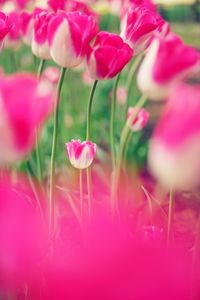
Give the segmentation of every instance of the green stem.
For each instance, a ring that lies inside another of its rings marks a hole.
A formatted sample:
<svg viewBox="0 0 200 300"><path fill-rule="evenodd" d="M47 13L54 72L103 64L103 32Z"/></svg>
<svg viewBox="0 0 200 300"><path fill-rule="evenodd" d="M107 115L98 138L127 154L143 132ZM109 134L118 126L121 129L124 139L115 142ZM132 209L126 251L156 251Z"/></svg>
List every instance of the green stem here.
<svg viewBox="0 0 200 300"><path fill-rule="evenodd" d="M42 174L41 159L41 155L39 143L39 135L38 133L39 129L38 127L35 131L36 143L36 147L35 151L36 155L37 171L37 176L40 183L42 182L42 176L43 178Z"/></svg>
<svg viewBox="0 0 200 300"><path fill-rule="evenodd" d="M124 150L129 133L131 126L138 113L145 103L147 99L145 95L142 95L135 107L135 111L134 112L126 122L121 134L120 141L119 150L116 161L116 168L114 176L112 185L112 189L111 202L112 210L115 210L115 206L116 202L117 191L119 179L121 168L122 163L123 159Z"/></svg>
<svg viewBox="0 0 200 300"><path fill-rule="evenodd" d="M39 127L35 130L36 146L36 155L37 171L37 176L40 183L42 182L42 174L41 159L41 155L39 143L39 132L40 128ZM39 81L44 67L45 61L46 60L41 59L40 62L38 69L37 76L38 81Z"/></svg>
<svg viewBox="0 0 200 300"><path fill-rule="evenodd" d="M99 80L95 80L90 93L88 102L87 111L87 117L86 134L86 140L88 140L90 139L91 121L91 117L92 107L94 95L98 81ZM91 215L91 211L92 195L92 187L91 170L89 166L86 171L87 182L88 196L88 208L89 216Z"/></svg>
<svg viewBox="0 0 200 300"><path fill-rule="evenodd" d="M53 130L52 147L51 155L50 170L50 185L49 204L49 229L50 233L53 233L54 229L54 218L55 190L55 164L56 150L57 142L58 128L58 124L59 108L61 91L66 71L66 68L61 68L60 77L58 82L57 91L57 98L55 102L54 115L54 126Z"/></svg>
<svg viewBox="0 0 200 300"><path fill-rule="evenodd" d="M83 216L83 180L82 175L82 171L80 168L79 172L79 176L80 190L80 204L81 212L81 216Z"/></svg>
<svg viewBox="0 0 200 300"><path fill-rule="evenodd" d="M90 138L91 122L91 116L92 106L94 95L98 81L99 80L95 80L90 93L87 109L87 123L86 136L86 140L89 140Z"/></svg>
<svg viewBox="0 0 200 300"><path fill-rule="evenodd" d="M112 165L113 169L114 169L116 161L116 156L115 141L114 128L115 114L116 106L117 90L120 78L120 74L121 74L120 72L116 78L113 89L112 99L111 106L111 110L110 127L110 145L111 149Z"/></svg>
<svg viewBox="0 0 200 300"><path fill-rule="evenodd" d="M40 78L42 74L44 68L45 62L45 60L43 59L41 59L39 65L37 75L38 80L40 80Z"/></svg>
<svg viewBox="0 0 200 300"><path fill-rule="evenodd" d="M174 211L174 195L173 190L171 187L169 194L169 201L168 218L167 235L167 246L169 247L171 243L172 239L172 231L173 233L172 227Z"/></svg>
<svg viewBox="0 0 200 300"><path fill-rule="evenodd" d="M27 161L26 164L26 168L28 176L29 183L35 198L37 202L38 208L42 217L43 217L43 211L40 201L35 183L32 176L32 169L29 161Z"/></svg>
<svg viewBox="0 0 200 300"><path fill-rule="evenodd" d="M131 67L128 75L127 84L127 95L126 104L125 113L127 116L127 113L129 105L129 100L131 93L132 83L134 75L142 59L143 55L144 54L141 54L137 56L134 61Z"/></svg>

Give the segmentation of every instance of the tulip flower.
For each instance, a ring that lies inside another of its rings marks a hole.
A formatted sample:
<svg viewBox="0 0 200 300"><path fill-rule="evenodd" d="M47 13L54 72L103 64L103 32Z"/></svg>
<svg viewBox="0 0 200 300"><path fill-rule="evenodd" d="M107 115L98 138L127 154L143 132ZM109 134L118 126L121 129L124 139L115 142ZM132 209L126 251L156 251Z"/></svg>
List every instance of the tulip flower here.
<svg viewBox="0 0 200 300"><path fill-rule="evenodd" d="M167 97L169 93L171 88L179 82L179 81L192 75L198 70L199 64L199 54L197 50L189 46L185 45L181 39L177 35L173 34L169 34L165 37L155 38L150 46L146 55L140 67L138 72L137 79L138 86L142 93L153 100L161 100Z"/></svg>
<svg viewBox="0 0 200 300"><path fill-rule="evenodd" d="M121 35L124 40L133 48L135 55L140 53L144 51L149 45L155 31L158 30L159 24L157 16L157 12L150 10L144 6L141 7L139 7L132 9L130 9L127 13L125 17L122 21L122 31Z"/></svg>
<svg viewBox="0 0 200 300"><path fill-rule="evenodd" d="M2 46L5 38L8 34L13 28L13 23L8 20L8 16L2 12L0 12L0 25L1 23L0 30L0 49Z"/></svg>
<svg viewBox="0 0 200 300"><path fill-rule="evenodd" d="M22 74L18 73L10 76L1 76L0 81L0 109L1 113L0 132L0 166L24 158L33 148L35 144L35 131L37 127L43 123L53 108L52 85L42 80L38 83L37 79L35 76L28 74Z"/></svg>
<svg viewBox="0 0 200 300"><path fill-rule="evenodd" d="M95 21L92 17L82 13L78 12L72 12L68 13L62 12L58 12L51 20L48 32L48 38L50 50L51 55L54 61L59 65L63 67L69 68L74 67L78 65L83 61L86 54L88 50L90 41L91 41L97 32L97 26Z"/></svg>
<svg viewBox="0 0 200 300"><path fill-rule="evenodd" d="M12 26L9 31L5 42L6 46L10 47L13 46L17 47L19 45L20 39L20 27L21 29L20 15L18 11L12 11L12 12L8 14L8 20L9 24L12 24Z"/></svg>
<svg viewBox="0 0 200 300"><path fill-rule="evenodd" d="M25 44L31 46L33 35L34 19L36 15L42 12L42 10L37 8L38 9L35 9L33 13L23 12L22 12L20 16L21 18L21 33L23 40Z"/></svg>
<svg viewBox="0 0 200 300"><path fill-rule="evenodd" d="M89 167L92 163L94 159L96 152L97 149L96 144L95 144L90 141L85 141L81 143L81 141L79 140L72 140L71 142L67 143L66 144L66 148L67 154L71 164L76 168L79 169L85 169Z"/></svg>
<svg viewBox="0 0 200 300"><path fill-rule="evenodd" d="M38 212L37 208L37 204L27 181L18 176L17 183L15 180L15 184L11 183L11 179L4 180L0 179L0 245L1 243L0 252L0 293L4 300L5 298L1 294L7 291L11 294L19 290L24 284L24 282L28 283L30 279L34 277L34 273L37 271L39 263L43 258L46 245L45 233L42 224L41 216Z"/></svg>
<svg viewBox="0 0 200 300"><path fill-rule="evenodd" d="M166 300L189 299L189 276L187 266L187 259L176 250L166 253L166 249L161 245L160 238L160 233L153 232L154 237L150 238L150 234L144 233L143 237L141 232L139 238L133 237L132 229L122 224L126 218L124 214L122 223L116 217L110 223L106 218L102 217L102 211L100 215L93 216L91 224L85 229L83 234L81 234L81 229L71 220L67 222L68 217L60 224L61 240L58 244L57 248L54 252L54 256L49 264L48 273L46 277L47 294L44 300L55 299L63 300L67 299L80 300L86 299L90 300L94 299L111 300Z"/></svg>
<svg viewBox="0 0 200 300"><path fill-rule="evenodd" d="M48 3L49 7L55 11L55 12L59 10L65 10L65 6L67 1L65 0L49 0Z"/></svg>
<svg viewBox="0 0 200 300"><path fill-rule="evenodd" d="M122 38L116 34L105 32L98 32L97 36L93 46L90 50L88 54L88 67L90 75L93 79L108 79L113 77L118 74L131 59L133 55L133 51L128 44L124 42Z"/></svg>
<svg viewBox="0 0 200 300"><path fill-rule="evenodd" d="M38 57L42 59L46 59L46 60L51 58L49 46L47 36L48 38L48 28L50 21L54 15L53 13L49 13L45 11L43 11L40 13L35 15L34 22L34 28L32 42L32 52Z"/></svg>
<svg viewBox="0 0 200 300"><path fill-rule="evenodd" d="M131 130L134 132L141 131L146 125L149 119L149 114L146 110L142 108L139 112L136 117L133 121L132 125L131 126ZM136 111L137 110L133 107L129 107L127 115L127 118L130 118Z"/></svg>
<svg viewBox="0 0 200 300"><path fill-rule="evenodd" d="M59 69L56 67L47 67L44 71L42 75L42 78L47 80L51 83L56 85L58 82L60 74Z"/></svg>
<svg viewBox="0 0 200 300"><path fill-rule="evenodd" d="M200 106L200 86L191 86L181 83L174 89L169 98L164 111L157 125L150 144L149 155L149 168L153 175L166 187L171 187L179 189L184 189L196 187L200 182L200 137L200 120L199 116Z"/></svg>

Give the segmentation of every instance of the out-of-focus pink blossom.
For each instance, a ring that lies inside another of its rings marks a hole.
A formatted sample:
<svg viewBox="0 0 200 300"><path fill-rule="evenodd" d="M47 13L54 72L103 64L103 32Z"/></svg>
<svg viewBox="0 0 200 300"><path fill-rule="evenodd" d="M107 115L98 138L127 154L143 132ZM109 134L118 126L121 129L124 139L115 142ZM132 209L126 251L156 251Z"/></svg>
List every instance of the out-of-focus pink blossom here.
<svg viewBox="0 0 200 300"><path fill-rule="evenodd" d="M60 73L58 68L57 67L53 67L49 66L51 67L47 67L44 71L42 75L42 78L45 79L46 79L53 84L57 84L57 83L59 79Z"/></svg>
<svg viewBox="0 0 200 300"><path fill-rule="evenodd" d="M143 52L149 45L155 31L158 30L159 24L157 17L157 13L148 9L144 6L142 7L138 7L134 9L130 9L122 22L122 30L121 35L126 42L133 48L135 54L137 54Z"/></svg>
<svg viewBox="0 0 200 300"><path fill-rule="evenodd" d="M53 13L50 13L46 11L42 11L41 13L35 15L34 20L34 28L32 42L32 52L38 57L42 59L49 59L51 58L49 46L48 41L48 30L49 24L54 15Z"/></svg>
<svg viewBox="0 0 200 300"><path fill-rule="evenodd" d="M21 24L20 13L18 11L14 11L8 14L8 22L11 24L13 24L11 29L9 31L8 35L6 39L6 46L10 47L11 46L15 46L15 47L19 45L20 41L20 36Z"/></svg>
<svg viewBox="0 0 200 300"><path fill-rule="evenodd" d="M190 76L196 71L198 70L199 64L199 54L197 50L189 46L185 45L181 39L177 35L173 34L169 34L165 37L155 38L150 46L148 51L139 69L137 77L137 81L139 89L148 97L154 100L160 100L166 97L169 93L171 88L181 80Z"/></svg>
<svg viewBox="0 0 200 300"><path fill-rule="evenodd" d="M42 12L42 10L38 8L36 9L35 9L33 13L25 12L25 11L21 13L20 17L21 19L21 33L24 43L30 46L31 46L32 42L33 34L34 24L34 20L35 16L41 12Z"/></svg>
<svg viewBox="0 0 200 300"><path fill-rule="evenodd" d="M133 55L133 51L128 44L124 42L122 38L116 34L105 32L98 32L97 36L93 46L88 55L88 67L90 75L93 79L108 79L113 77L118 74L131 59Z"/></svg>
<svg viewBox="0 0 200 300"><path fill-rule="evenodd" d="M55 247L54 257L49 266L47 274L47 294L45 300L56 299L63 300L69 298L75 300L89 299L87 300L138 300L142 299L155 300L175 300L180 299L185 300L189 300L189 276L186 261L180 253L170 252L166 253L166 249L160 245L160 236L157 240L156 234L153 239L136 238L130 228L126 225L120 223L119 220L113 219L113 222L101 216L95 216L91 223L81 235L81 229L72 222L62 222L63 229L59 230L63 232L69 231Z"/></svg>
<svg viewBox="0 0 200 300"><path fill-rule="evenodd" d="M91 86L93 83L93 79L91 78L89 73L87 69L86 68L82 74L82 79L85 84Z"/></svg>
<svg viewBox="0 0 200 300"><path fill-rule="evenodd" d="M65 10L65 7L67 0L49 0L48 3L48 4L53 11L55 11L55 12L59 10Z"/></svg>
<svg viewBox="0 0 200 300"><path fill-rule="evenodd" d="M28 74L22 74L18 73L10 76L1 76L0 83L0 109L1 113L0 130L0 163L1 165L12 162L16 160L21 159L31 151L35 144L35 131L37 127L43 123L53 108L53 97L52 95L53 91L52 86L42 80L38 83L37 79L35 76Z"/></svg>
<svg viewBox="0 0 200 300"><path fill-rule="evenodd" d="M127 99L127 89L125 87L121 86L120 85L117 89L117 100L118 104L123 105L126 103Z"/></svg>
<svg viewBox="0 0 200 300"><path fill-rule="evenodd" d="M97 32L98 28L94 18L85 14L78 12L72 12L68 13L62 12L58 12L53 18L50 24L48 32L48 39L50 48L50 52L53 59L57 64L63 67L74 67L78 65L83 61L85 56L88 51L90 41L91 41Z"/></svg>
<svg viewBox="0 0 200 300"><path fill-rule="evenodd" d="M2 46L5 38L8 34L13 28L13 23L8 20L8 16L2 12L0 12L0 49Z"/></svg>
<svg viewBox="0 0 200 300"><path fill-rule="evenodd" d="M32 192L26 180L18 177L16 184L11 183L11 179L0 180L0 262L0 287L1 295L5 293L11 294L24 287L24 283L28 284L34 277L39 268L39 263L42 261L47 243L45 236L44 225Z"/></svg>
<svg viewBox="0 0 200 300"><path fill-rule="evenodd" d="M149 166L152 173L163 185L167 187L171 186L175 188L185 189L195 187L200 181L200 158L199 154L200 148L200 120L199 116L200 106L200 86L191 86L184 84L180 84L173 91L169 98L164 111L157 125L150 144L149 155Z"/></svg>
<svg viewBox="0 0 200 300"><path fill-rule="evenodd" d="M92 163L94 159L97 149L96 144L95 144L90 141L85 141L81 143L81 141L79 140L73 140L70 142L66 143L66 148L67 154L71 164L76 168L79 169L85 169L89 167Z"/></svg>
<svg viewBox="0 0 200 300"><path fill-rule="evenodd" d="M142 108L137 115L133 121L131 126L131 130L134 132L140 131L145 127L148 122L149 118L149 114L147 110L143 108ZM127 115L127 119L128 119L136 112L136 108L132 107L129 107Z"/></svg>

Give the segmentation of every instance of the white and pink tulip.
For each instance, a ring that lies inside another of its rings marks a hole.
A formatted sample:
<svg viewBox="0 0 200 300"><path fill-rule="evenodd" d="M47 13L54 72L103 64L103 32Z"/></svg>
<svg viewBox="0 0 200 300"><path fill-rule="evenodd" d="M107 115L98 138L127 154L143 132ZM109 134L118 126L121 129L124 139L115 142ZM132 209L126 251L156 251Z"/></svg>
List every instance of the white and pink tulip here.
<svg viewBox="0 0 200 300"><path fill-rule="evenodd" d="M5 38L13 28L13 23L8 20L8 16L2 12L0 12L0 49L2 48L3 44Z"/></svg>
<svg viewBox="0 0 200 300"><path fill-rule="evenodd" d="M199 52L195 48L185 45L181 39L176 35L171 33L164 37L159 37L155 38L151 44L145 57L139 69L137 77L137 83L140 90L145 95L153 100L162 100L166 98L169 94L171 89L180 81L193 75L198 71L199 65Z"/></svg>
<svg viewBox="0 0 200 300"><path fill-rule="evenodd" d="M131 130L134 132L136 132L140 131L145 127L148 122L149 118L149 114L147 110L143 108L142 108L134 119L131 126ZM127 115L127 119L128 119L136 112L136 108L132 107L129 107Z"/></svg>
<svg viewBox="0 0 200 300"><path fill-rule="evenodd" d="M97 25L93 17L83 14L79 12L73 12L67 13L60 11L51 20L48 32L48 38L51 56L54 61L60 66L70 68L75 67L82 63L88 51L89 44L96 34L98 29Z"/></svg>
<svg viewBox="0 0 200 300"><path fill-rule="evenodd" d="M17 74L6 76L1 75L0 82L0 111L1 115L0 126L0 166L7 164L15 162L14 161L23 159L34 147L35 143L35 129L44 122L53 108L53 104L52 87L41 80L39 84L35 76L28 74L23 74L17 73Z"/></svg>
<svg viewBox="0 0 200 300"><path fill-rule="evenodd" d="M50 21L54 15L53 13L45 12L47 11L43 11L38 14L35 15L34 20L34 26L32 42L32 51L35 55L41 59L43 59L47 60L51 58L51 56L48 41L48 29Z"/></svg>
<svg viewBox="0 0 200 300"><path fill-rule="evenodd" d="M81 141L79 140L73 140L70 142L66 143L66 149L69 160L73 167L77 168L78 169L85 169L89 167L92 163L96 154L97 148L96 144L91 142L92 141L85 141L81 143Z"/></svg>
<svg viewBox="0 0 200 300"><path fill-rule="evenodd" d="M168 100L163 113L157 125L150 143L149 156L149 168L153 175L166 187L173 187L179 189L193 188L200 183L200 120L199 116L200 106L200 86L192 86L182 83L175 88Z"/></svg>
<svg viewBox="0 0 200 300"><path fill-rule="evenodd" d="M131 48L133 48L135 55L136 55L144 51L149 45L152 38L154 34L158 29L160 24L159 25L159 20L157 17L157 13L154 11L150 10L146 7L145 6L141 6L133 9L129 9L127 13L123 19L122 20L122 25L121 23L122 30L121 35L124 40L129 44Z"/></svg>

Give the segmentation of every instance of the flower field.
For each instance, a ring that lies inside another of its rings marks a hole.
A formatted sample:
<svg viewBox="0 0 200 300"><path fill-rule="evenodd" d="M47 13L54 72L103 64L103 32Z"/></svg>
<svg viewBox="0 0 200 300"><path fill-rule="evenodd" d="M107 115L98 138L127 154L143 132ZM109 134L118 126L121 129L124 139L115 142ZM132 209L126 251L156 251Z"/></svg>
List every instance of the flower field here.
<svg viewBox="0 0 200 300"><path fill-rule="evenodd" d="M198 20L198 3L190 2L191 6L156 3L149 0L46 0L39 1L24 0L1 0L0 5L0 224L0 300L86 300L200 300L200 199L199 195L200 177L200 74L199 38L200 32Z"/></svg>

